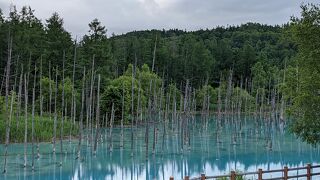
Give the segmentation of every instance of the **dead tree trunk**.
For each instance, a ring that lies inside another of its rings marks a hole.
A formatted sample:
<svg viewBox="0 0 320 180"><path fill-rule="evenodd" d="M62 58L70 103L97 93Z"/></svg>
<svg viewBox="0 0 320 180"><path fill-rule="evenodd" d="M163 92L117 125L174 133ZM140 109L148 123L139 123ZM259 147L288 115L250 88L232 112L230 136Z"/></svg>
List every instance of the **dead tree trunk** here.
<svg viewBox="0 0 320 180"><path fill-rule="evenodd" d="M34 153L34 124L35 108L35 88L33 88L32 104L32 136L31 134L32 138L32 171L34 171L34 158L35 160Z"/></svg>
<svg viewBox="0 0 320 180"><path fill-rule="evenodd" d="M84 107L85 91L85 68L84 66L83 75L82 84L82 88L81 105L80 115L79 126L79 139L78 148L77 159L79 159L81 154L81 148L83 129L83 116L84 118L83 111Z"/></svg>
<svg viewBox="0 0 320 180"><path fill-rule="evenodd" d="M110 120L110 124L109 139L109 151L112 152L113 150L113 144L112 140L113 142L112 138L113 140L112 135L113 126L114 116L114 110L115 112L114 107L114 103L112 103L111 116Z"/></svg>
<svg viewBox="0 0 320 180"><path fill-rule="evenodd" d="M27 142L28 126L27 124L28 120L28 89L27 85L28 85L27 79L27 75L25 73L24 75L24 88L25 104L25 126L24 143L24 167L26 167L27 163Z"/></svg>
<svg viewBox="0 0 320 180"><path fill-rule="evenodd" d="M9 141L10 130L9 123L8 105L9 90L10 82L10 71L11 65L12 47L12 39L9 30L9 34L8 51L8 56L6 68L6 78L5 85L6 83L5 92L5 108L6 126L6 132L5 149L5 159L4 164L3 173L6 173L7 169L6 170L7 162L7 157Z"/></svg>
<svg viewBox="0 0 320 180"><path fill-rule="evenodd" d="M97 101L96 116L96 134L95 138L94 151L94 156L96 153L97 145L98 141L100 126L99 121L100 115L99 117L100 113L100 73L98 76L98 82L97 97Z"/></svg>
<svg viewBox="0 0 320 180"><path fill-rule="evenodd" d="M51 118L52 108L51 110L52 106L51 108L52 102L52 92L51 77L51 61L49 61L49 81L50 79L49 84L49 107L48 105L49 113L49 119L51 122Z"/></svg>
<svg viewBox="0 0 320 180"><path fill-rule="evenodd" d="M56 136L57 132L56 134L57 126L57 100L58 84L58 67L56 67L55 85L55 92L54 105L55 103L54 112L54 123L53 138L53 153L55 153L56 149Z"/></svg>
<svg viewBox="0 0 320 180"><path fill-rule="evenodd" d="M123 129L124 115L124 97L125 99L124 94L124 86L122 83L122 99L121 97L122 101L122 106L121 121L121 126L120 141L120 148L124 147L123 146L123 135L124 137L123 133Z"/></svg>
<svg viewBox="0 0 320 180"><path fill-rule="evenodd" d="M65 62L65 52L64 50L63 57L63 61L62 78L62 100L61 104L62 102L61 109L61 119L60 136L60 151L61 155L60 162L60 166L62 166L63 150L63 133L64 123L64 119L65 113L64 115L65 105L65 101L64 92L65 94L64 85L64 78Z"/></svg>
<svg viewBox="0 0 320 180"><path fill-rule="evenodd" d="M91 80L90 91L89 106L89 130L90 134L89 141L90 143L92 139L92 112L93 106L92 108L93 100L93 94L94 78L94 70L95 56L93 56L92 66L91 75Z"/></svg>
<svg viewBox="0 0 320 180"><path fill-rule="evenodd" d="M152 68L152 72L154 72L155 62L156 55L157 41L157 35L156 37L154 46L153 55Z"/></svg>

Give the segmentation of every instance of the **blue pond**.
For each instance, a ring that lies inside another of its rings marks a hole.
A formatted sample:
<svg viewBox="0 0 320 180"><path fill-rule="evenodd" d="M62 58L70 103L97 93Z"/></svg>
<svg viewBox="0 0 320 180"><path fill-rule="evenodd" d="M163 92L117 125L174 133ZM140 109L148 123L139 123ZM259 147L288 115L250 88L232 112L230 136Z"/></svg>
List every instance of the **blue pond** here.
<svg viewBox="0 0 320 180"><path fill-rule="evenodd" d="M67 140L63 141L63 153L61 154L58 143L56 153L52 153L52 143L39 143L40 158L35 159L35 171L31 169L32 156L31 144L28 144L28 166L24 169L24 144L9 144L8 173L0 175L0 179L37 179L41 180L50 179L98 179L131 180L150 179L168 180L171 175L180 180L186 175L194 177L202 173L209 175L216 175L229 174L231 170L243 172L254 171L260 168L265 170L274 169L279 169L286 165L290 167L304 166L308 163L320 164L320 148L307 145L288 132L286 125L278 123L268 123L261 121L257 123L252 119L243 119L237 122L229 121L224 122L221 128L217 128L216 121L214 117L206 123L197 122L189 125L187 144L181 137L179 129L175 129L175 124L166 123L166 133L163 137L163 124L150 124L148 129L149 133L148 155L147 157L145 140L146 126L134 127L133 150L131 150L131 128L125 127L124 132L124 147L120 149L120 127L112 128L112 138L109 137L110 128L101 129L101 136L98 143L96 156L92 154L93 144L84 136L81 149L81 158L76 160L78 139ZM4 145L0 146L0 161L3 166L4 158ZM292 174L303 174L303 171L296 171ZM154 154L153 151L153 140L156 140ZM272 174L264 177L274 177L278 174ZM58 166L61 160L63 166ZM154 139L154 127L156 134ZM256 177L247 177L251 179Z"/></svg>

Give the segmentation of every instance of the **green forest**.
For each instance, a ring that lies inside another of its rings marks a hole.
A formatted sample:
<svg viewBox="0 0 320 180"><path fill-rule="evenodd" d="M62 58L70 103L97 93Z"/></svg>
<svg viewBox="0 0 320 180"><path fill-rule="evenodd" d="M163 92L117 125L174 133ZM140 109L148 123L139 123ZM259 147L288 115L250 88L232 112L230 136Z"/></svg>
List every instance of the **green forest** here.
<svg viewBox="0 0 320 180"><path fill-rule="evenodd" d="M6 140L6 128L11 127L10 140L23 142L24 131L32 131L23 128L32 114L45 117L48 127L61 125L51 121L61 115L66 122L65 135L78 133L77 129L85 127L92 128L94 122L99 126L111 126L103 122L103 117L112 115L115 125L128 125L142 121L144 112L169 109L191 110L198 113L218 113L236 112L264 116L268 113L277 111L282 122L292 118L291 131L308 143L315 144L320 142L320 13L318 5L301 5L301 17L292 17L288 23L281 25L268 25L250 22L233 26L218 26L211 29L203 29L195 31L188 31L173 29L135 31L124 34L107 36L107 28L97 18L88 23L88 33L81 37L75 38L64 26L63 18L56 13L42 21L35 16L32 7L15 8L8 14L3 14L0 9L0 40L1 104L2 118L0 135L1 143ZM53 128L40 135L42 126L38 126L35 131L40 139L48 141L52 138ZM21 127L17 127L21 119ZM189 100L191 105L185 105ZM82 104L88 104L88 108Z"/></svg>

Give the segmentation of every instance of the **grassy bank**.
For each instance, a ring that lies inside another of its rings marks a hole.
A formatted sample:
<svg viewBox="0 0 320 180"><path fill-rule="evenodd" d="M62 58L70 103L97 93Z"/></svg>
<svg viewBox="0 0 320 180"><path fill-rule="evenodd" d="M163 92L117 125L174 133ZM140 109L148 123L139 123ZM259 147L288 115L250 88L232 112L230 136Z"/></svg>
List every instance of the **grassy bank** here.
<svg viewBox="0 0 320 180"><path fill-rule="evenodd" d="M43 116L42 118L39 116L35 116L34 124L35 140L38 141L42 142L46 141L47 142L52 140L54 131L54 120L53 116L50 120L49 116ZM10 142L13 143L17 143L24 142L25 130L25 121L24 117L18 118L14 117L11 121L10 136ZM70 119L66 119L64 122L63 131L63 136L69 136L71 130L71 136L72 134L74 136L78 134L78 127L72 126ZM0 143L4 143L5 141L6 127L6 119L4 114L0 114ZM31 115L29 115L27 123L27 126L28 135L27 137L29 143L32 139L31 135L32 131L32 122ZM58 139L60 137L61 117L57 119L57 129L56 133Z"/></svg>

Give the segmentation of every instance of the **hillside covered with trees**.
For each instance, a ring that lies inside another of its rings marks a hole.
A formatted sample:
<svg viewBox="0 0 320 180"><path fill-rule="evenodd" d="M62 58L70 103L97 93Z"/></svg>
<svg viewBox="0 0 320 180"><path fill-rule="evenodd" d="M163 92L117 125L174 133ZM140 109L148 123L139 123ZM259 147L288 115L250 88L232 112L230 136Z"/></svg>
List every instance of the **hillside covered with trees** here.
<svg viewBox="0 0 320 180"><path fill-rule="evenodd" d="M29 7L13 11L5 18L1 13L1 25L0 34L1 40L0 69L3 73L8 55L8 41L9 32L12 39L13 69L19 70L23 67L28 70L35 64L39 64L43 58L43 75L48 77L49 61L53 68L62 68L63 54L65 53L66 70L67 76L72 77L72 68L74 57L78 67L86 66L89 70L93 57L99 66L96 72L101 74L104 84L108 84L110 80L123 74L130 63L135 64L139 67L146 63L151 69L154 58L154 71L170 83L182 84L188 78L194 87L201 87L207 80L211 85L216 86L221 74L233 69L236 81L252 77L252 67L258 62L280 69L284 68L286 62L296 55L297 50L295 45L287 34L289 25L275 26L264 25L255 23L249 23L238 26L220 27L190 32L175 29L171 30L151 30L132 32L121 35L114 35L108 38L106 34L107 29L96 19L89 23L87 34L76 40L72 38L72 34L64 28L62 17L55 13L43 22L33 15L34 11ZM82 72L80 68L76 68L76 76L78 80Z"/></svg>
<svg viewBox="0 0 320 180"><path fill-rule="evenodd" d="M29 7L23 7L20 11L15 8L7 15L0 13L0 71L2 75L0 92L3 96L7 94L6 88L18 93L20 76L26 73L26 78L29 82L29 92L33 86L35 90L36 112L40 113L44 112L51 113L53 109L53 92L57 93L57 99L65 98L65 104L57 106L58 110L71 118L79 115L81 104L82 87L88 87L84 94L91 97L90 101L100 93L101 97L101 112L110 114L115 107L115 120L117 124L125 115L127 124L131 121L129 114L139 114L139 107L147 107L149 95L154 87L155 94L161 94L159 99L164 99L165 93L169 94L166 98L177 98L173 101L179 108L181 94L188 94L184 91L186 86L192 87L196 101L194 111L203 111L207 108L214 112L218 111L219 99L226 99L222 107L238 108L253 112L263 111L268 112L277 105L282 117L288 106L288 112L301 118L300 124L293 128L296 133L303 137L310 136L303 131L305 124L303 120L308 113L308 119L319 119L319 115L313 116L314 111L310 111L308 106L313 106L319 102L318 95L313 93L319 91L311 83L319 84L319 38L314 34L319 34L319 10L317 6L303 6L301 19L293 19L290 23L279 26L273 26L254 23L248 23L237 26L219 27L191 32L176 29L135 31L120 35L113 35L107 38L107 29L99 20L95 19L88 24L88 33L74 40L71 33L64 27L63 18L56 13L44 21L40 21L34 14L34 10ZM97 81L99 76L101 80L101 91L92 95L92 88L97 89L97 84L89 90L90 83L83 83L83 79ZM7 60L11 59L11 74L6 85ZM307 142L315 143L320 140L316 131L311 139L306 138ZM252 102L252 106L236 105L245 100ZM311 104L305 99L306 92L315 101ZM72 115L73 110L64 111L64 108L78 108L76 115ZM314 127L320 127L318 120ZM315 73L310 76L310 69ZM30 100L33 93L28 93ZM152 89L150 81L154 81ZM309 92L310 87L314 92ZM315 110L320 108L318 104ZM132 107L138 107L135 111ZM306 58L305 54L311 55Z"/></svg>

